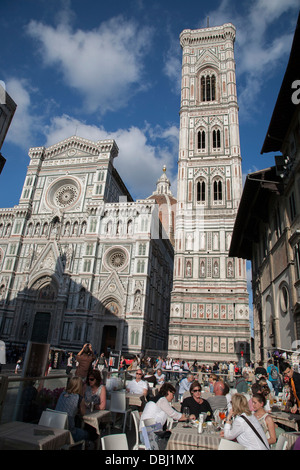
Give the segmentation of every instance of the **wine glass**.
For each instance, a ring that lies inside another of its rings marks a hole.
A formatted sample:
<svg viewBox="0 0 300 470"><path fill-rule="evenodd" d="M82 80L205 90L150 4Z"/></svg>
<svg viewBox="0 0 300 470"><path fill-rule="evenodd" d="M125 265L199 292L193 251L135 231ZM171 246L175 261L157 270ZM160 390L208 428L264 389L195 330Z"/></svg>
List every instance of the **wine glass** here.
<svg viewBox="0 0 300 470"><path fill-rule="evenodd" d="M186 425L183 426L185 427L189 427L189 418L190 412L189 407L184 407L183 410L183 414L185 415L186 419Z"/></svg>

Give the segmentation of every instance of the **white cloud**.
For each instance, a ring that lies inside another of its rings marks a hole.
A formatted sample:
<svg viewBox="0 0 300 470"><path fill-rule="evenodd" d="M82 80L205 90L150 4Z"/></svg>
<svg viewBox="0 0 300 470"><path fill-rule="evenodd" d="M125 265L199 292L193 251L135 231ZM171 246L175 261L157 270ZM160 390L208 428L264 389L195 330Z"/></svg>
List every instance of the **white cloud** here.
<svg viewBox="0 0 300 470"><path fill-rule="evenodd" d="M288 30L278 27L278 21L280 22L283 14L299 11L299 0L257 0L247 3L246 10L241 14L231 8L231 2L228 0L222 0L218 8L209 12L210 22L210 26L216 26L228 22L233 23L237 30L236 42L237 82L240 89L239 98L239 104L242 116L247 116L258 109L256 99L261 91L266 79L277 70L279 61L289 55L295 26L290 24Z"/></svg>
<svg viewBox="0 0 300 470"><path fill-rule="evenodd" d="M34 91L30 86L28 80L14 78L6 79L6 89L17 105L17 109L16 110L6 138L7 141L15 144L22 148L28 149L28 148L32 143L32 135L34 131L39 125L39 118L32 113L32 104L31 95Z"/></svg>
<svg viewBox="0 0 300 470"><path fill-rule="evenodd" d="M56 67L62 74L66 85L76 90L83 96L86 110L90 112L98 111L104 113L109 110L115 111L126 105L132 96L146 86L143 75L143 57L147 53L151 39L151 29L144 27L140 27L133 21L126 21L121 15L102 23L97 29L87 31L79 30L73 31L70 25L61 22L56 28L32 20L27 27L27 33L39 43L41 56L46 66Z"/></svg>
<svg viewBox="0 0 300 470"><path fill-rule="evenodd" d="M95 141L105 139L114 139L119 147L119 156L115 159L114 164L125 184L134 198L144 198L150 196L156 188L156 182L162 173L163 166L167 165L167 174L170 180L175 180L176 167L174 169L174 154L175 148L177 153L179 131L173 125L166 129L158 128L152 129L147 123L143 129L132 126L128 129L120 129L114 132L108 132L102 127L98 127L84 123L67 115L54 117L49 127L45 128L46 138L46 146L49 146L75 134L81 137ZM176 193L176 187L171 187L174 196Z"/></svg>

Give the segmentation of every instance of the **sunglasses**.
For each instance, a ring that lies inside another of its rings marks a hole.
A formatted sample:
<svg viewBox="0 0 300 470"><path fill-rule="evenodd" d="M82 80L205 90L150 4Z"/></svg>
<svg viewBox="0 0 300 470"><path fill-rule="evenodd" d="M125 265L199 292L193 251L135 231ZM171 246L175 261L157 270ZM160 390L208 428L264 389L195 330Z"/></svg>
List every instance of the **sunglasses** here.
<svg viewBox="0 0 300 470"><path fill-rule="evenodd" d="M89 378L89 381L95 381L95 378L91 377L93 378Z"/></svg>
<svg viewBox="0 0 300 470"><path fill-rule="evenodd" d="M201 390L199 389L193 389L192 392L201 392Z"/></svg>
<svg viewBox="0 0 300 470"><path fill-rule="evenodd" d="M136 375L142 375L142 373L136 373Z"/></svg>

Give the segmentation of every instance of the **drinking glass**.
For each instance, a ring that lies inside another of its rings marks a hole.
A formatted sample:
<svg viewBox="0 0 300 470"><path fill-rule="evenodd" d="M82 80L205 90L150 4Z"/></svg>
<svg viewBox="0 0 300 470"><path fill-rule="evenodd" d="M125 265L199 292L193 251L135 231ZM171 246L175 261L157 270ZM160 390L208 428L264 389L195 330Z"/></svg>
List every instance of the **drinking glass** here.
<svg viewBox="0 0 300 470"><path fill-rule="evenodd" d="M188 407L184 407L183 409L183 413L186 417L186 425L183 426L185 427L190 427L189 424L189 419L190 411Z"/></svg>

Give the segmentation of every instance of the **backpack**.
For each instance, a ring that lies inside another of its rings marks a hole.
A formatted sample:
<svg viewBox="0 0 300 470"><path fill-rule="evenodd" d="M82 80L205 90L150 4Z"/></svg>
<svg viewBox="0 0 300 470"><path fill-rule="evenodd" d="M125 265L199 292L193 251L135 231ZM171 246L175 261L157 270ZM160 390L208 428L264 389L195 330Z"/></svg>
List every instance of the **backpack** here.
<svg viewBox="0 0 300 470"><path fill-rule="evenodd" d="M271 366L271 370L270 374L273 381L278 380L279 376L277 369L273 366Z"/></svg>

